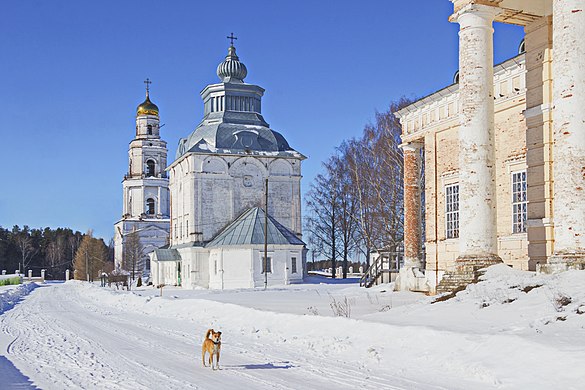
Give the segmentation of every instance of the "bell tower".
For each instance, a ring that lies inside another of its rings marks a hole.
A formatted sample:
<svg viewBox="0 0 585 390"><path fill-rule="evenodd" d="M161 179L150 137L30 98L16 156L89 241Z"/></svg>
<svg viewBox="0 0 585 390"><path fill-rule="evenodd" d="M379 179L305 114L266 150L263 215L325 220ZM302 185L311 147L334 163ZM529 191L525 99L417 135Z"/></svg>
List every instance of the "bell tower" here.
<svg viewBox="0 0 585 390"><path fill-rule="evenodd" d="M167 162L167 149L166 142L160 138L160 127L159 109L150 99L150 86L151 82L147 77L145 81L146 87L146 98L136 109L136 119L135 138L130 142L128 171L123 180L123 196L122 219L115 224L115 265L123 268L124 246L126 236L134 231L138 232L144 253L144 268L148 267L147 255L155 249L166 244L170 227L168 178L165 170Z"/></svg>

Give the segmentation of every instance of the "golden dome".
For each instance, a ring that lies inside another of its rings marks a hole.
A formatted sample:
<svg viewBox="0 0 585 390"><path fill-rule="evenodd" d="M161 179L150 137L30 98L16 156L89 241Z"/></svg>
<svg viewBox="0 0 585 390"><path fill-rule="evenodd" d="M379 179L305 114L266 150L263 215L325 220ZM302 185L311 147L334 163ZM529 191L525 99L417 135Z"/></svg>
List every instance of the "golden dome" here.
<svg viewBox="0 0 585 390"><path fill-rule="evenodd" d="M153 103L152 103L149 98L148 91L146 97L145 101L138 106L136 114L137 116L142 115L154 115L158 116L159 114L159 110L157 106Z"/></svg>

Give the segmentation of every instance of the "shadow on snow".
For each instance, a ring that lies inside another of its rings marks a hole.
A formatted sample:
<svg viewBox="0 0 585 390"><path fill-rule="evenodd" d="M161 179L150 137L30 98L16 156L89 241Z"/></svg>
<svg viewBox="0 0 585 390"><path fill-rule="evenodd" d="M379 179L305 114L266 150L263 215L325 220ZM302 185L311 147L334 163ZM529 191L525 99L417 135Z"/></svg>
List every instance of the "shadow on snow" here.
<svg viewBox="0 0 585 390"><path fill-rule="evenodd" d="M243 365L225 366L222 368L227 369L247 369L251 370L260 369L288 369L296 367L289 362L278 362L274 363L270 362L271 363L257 364L247 364Z"/></svg>
<svg viewBox="0 0 585 390"><path fill-rule="evenodd" d="M22 374L13 364L13 363L4 356L0 355L0 388L5 389L38 389L38 387L34 386L28 377Z"/></svg>

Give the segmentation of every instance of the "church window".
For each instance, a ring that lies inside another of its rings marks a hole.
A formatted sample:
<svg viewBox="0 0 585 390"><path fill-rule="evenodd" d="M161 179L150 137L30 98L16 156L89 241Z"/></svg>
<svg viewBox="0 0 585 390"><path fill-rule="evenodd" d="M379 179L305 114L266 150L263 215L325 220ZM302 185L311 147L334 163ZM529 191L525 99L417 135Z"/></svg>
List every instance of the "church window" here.
<svg viewBox="0 0 585 390"><path fill-rule="evenodd" d="M446 226L446 238L459 238L459 184L453 184L445 186L445 192L446 200L445 198L446 210L445 216Z"/></svg>
<svg viewBox="0 0 585 390"><path fill-rule="evenodd" d="M150 198L148 198L146 204L147 202L147 214L152 215L156 214L155 213L155 203L154 199Z"/></svg>
<svg viewBox="0 0 585 390"><path fill-rule="evenodd" d="M527 207L527 190L526 171L512 172L512 207L513 233L526 233Z"/></svg>
<svg viewBox="0 0 585 390"><path fill-rule="evenodd" d="M217 260L214 260L214 274L218 275L217 274L218 272L217 261Z"/></svg>
<svg viewBox="0 0 585 390"><path fill-rule="evenodd" d="M152 135L152 125L147 125L147 133L148 135Z"/></svg>
<svg viewBox="0 0 585 390"><path fill-rule="evenodd" d="M271 257L267 257L267 261L265 261L266 258L263 256L261 257L262 261L262 274L263 274L267 271L268 273L272 273L272 259Z"/></svg>
<svg viewBox="0 0 585 390"><path fill-rule="evenodd" d="M152 160L148 160L146 164L147 164L147 175L148 177L153 176L155 176L155 162Z"/></svg>
<svg viewBox="0 0 585 390"><path fill-rule="evenodd" d="M291 273L296 274L297 272L297 261L296 257L291 257Z"/></svg>
<svg viewBox="0 0 585 390"><path fill-rule="evenodd" d="M214 106L215 102L215 98L213 96L211 99L211 112L214 112L215 111Z"/></svg>

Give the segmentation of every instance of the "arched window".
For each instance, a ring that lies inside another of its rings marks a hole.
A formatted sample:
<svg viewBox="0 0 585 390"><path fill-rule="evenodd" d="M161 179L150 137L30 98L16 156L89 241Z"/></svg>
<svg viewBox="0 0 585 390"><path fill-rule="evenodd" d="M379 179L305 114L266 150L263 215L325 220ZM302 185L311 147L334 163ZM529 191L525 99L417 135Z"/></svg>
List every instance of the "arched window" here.
<svg viewBox="0 0 585 390"><path fill-rule="evenodd" d="M152 125L147 125L147 133L148 135L152 135Z"/></svg>
<svg viewBox="0 0 585 390"><path fill-rule="evenodd" d="M522 40L519 46L518 50L518 54L522 54L526 52L525 39L522 39Z"/></svg>
<svg viewBox="0 0 585 390"><path fill-rule="evenodd" d="M150 198L148 198L146 203L147 205L147 214L152 215L156 214L155 213L155 203L154 199Z"/></svg>
<svg viewBox="0 0 585 390"><path fill-rule="evenodd" d="M155 162L152 160L148 160L146 164L147 164L147 176L155 176Z"/></svg>

